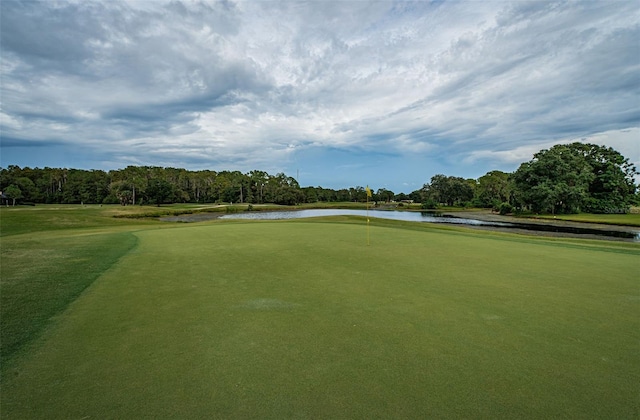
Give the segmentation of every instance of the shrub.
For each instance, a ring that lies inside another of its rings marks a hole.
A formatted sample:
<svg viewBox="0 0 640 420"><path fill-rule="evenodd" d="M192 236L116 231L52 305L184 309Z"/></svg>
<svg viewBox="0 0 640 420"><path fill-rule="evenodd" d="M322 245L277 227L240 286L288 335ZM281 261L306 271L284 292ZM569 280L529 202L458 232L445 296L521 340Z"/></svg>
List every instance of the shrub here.
<svg viewBox="0 0 640 420"><path fill-rule="evenodd" d="M500 214L503 215L514 212L513 211L513 206L507 202L504 202L500 204L498 209Z"/></svg>
<svg viewBox="0 0 640 420"><path fill-rule="evenodd" d="M437 209L438 204L435 200L428 198L429 199L425 199L422 203L422 209Z"/></svg>

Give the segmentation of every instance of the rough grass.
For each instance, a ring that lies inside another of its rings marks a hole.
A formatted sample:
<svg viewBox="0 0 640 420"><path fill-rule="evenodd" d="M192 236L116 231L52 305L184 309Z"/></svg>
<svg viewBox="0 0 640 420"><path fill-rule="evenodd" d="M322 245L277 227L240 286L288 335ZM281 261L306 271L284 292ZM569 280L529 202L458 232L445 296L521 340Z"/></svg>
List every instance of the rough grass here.
<svg viewBox="0 0 640 420"><path fill-rule="evenodd" d="M89 205L85 206L75 205L40 205L31 207L0 207L0 237L47 231L59 231L63 235L65 231L90 228L128 228L133 222L129 220L123 220L113 217L124 212L139 211L148 207L105 205ZM151 225L157 222L153 220L136 220L137 225L144 224Z"/></svg>
<svg viewBox="0 0 640 420"><path fill-rule="evenodd" d="M640 227L640 213L619 214L594 214L586 213L562 215L536 215L535 218L548 219L556 219L569 221L604 224L613 225L618 225L635 226Z"/></svg>
<svg viewBox="0 0 640 420"><path fill-rule="evenodd" d="M55 236L44 234L35 236L29 235L23 238L3 239L0 249L0 365L4 368L9 360L20 350L40 334L51 322L51 318L59 314L85 290L89 285L122 256L134 246L136 239L130 232L106 234Z"/></svg>
<svg viewBox="0 0 640 420"><path fill-rule="evenodd" d="M372 220L370 246L361 220L342 217L330 221L260 222L219 222L136 232L138 246L90 286L31 348L12 363L3 383L3 418L556 418L633 418L638 416L640 301L637 274L639 246L540 239Z"/></svg>

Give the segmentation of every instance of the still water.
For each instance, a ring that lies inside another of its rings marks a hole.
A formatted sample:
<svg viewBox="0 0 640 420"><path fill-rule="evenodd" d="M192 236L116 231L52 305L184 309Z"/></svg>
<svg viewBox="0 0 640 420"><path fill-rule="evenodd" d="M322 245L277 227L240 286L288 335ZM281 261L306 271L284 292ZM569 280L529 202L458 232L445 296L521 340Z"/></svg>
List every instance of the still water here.
<svg viewBox="0 0 640 420"><path fill-rule="evenodd" d="M539 224L515 222L497 222L447 216L442 216L437 213L427 212L388 211L374 210L364 210L342 209L311 209L307 210L262 212L249 212L224 215L220 218L227 219L276 220L287 219L294 219L327 216L356 215L387 219L407 221L451 224L468 225L488 228L517 229L540 232L551 232L568 236L578 236L588 235L612 239L640 242L640 231L631 229L623 231L598 229L568 226L561 226L549 224Z"/></svg>
<svg viewBox="0 0 640 420"><path fill-rule="evenodd" d="M472 219L460 218L444 216L431 212L415 212L368 210L368 214L366 210L340 209L311 209L307 210L285 211L261 212L251 212L232 214L221 216L224 219L242 219L265 220L293 219L314 217L351 215L364 216L386 219L409 221L439 223L447 223L482 226L509 226L511 223L492 222L488 222Z"/></svg>

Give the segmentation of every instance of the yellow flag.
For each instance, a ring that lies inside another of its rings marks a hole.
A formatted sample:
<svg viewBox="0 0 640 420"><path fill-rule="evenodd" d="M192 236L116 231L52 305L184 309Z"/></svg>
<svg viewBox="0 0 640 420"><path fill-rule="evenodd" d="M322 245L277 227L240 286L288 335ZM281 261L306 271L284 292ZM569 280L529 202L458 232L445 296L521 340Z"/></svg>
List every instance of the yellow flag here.
<svg viewBox="0 0 640 420"><path fill-rule="evenodd" d="M367 185L365 189L366 190L367 196L368 197L372 197L372 192L371 190Z"/></svg>

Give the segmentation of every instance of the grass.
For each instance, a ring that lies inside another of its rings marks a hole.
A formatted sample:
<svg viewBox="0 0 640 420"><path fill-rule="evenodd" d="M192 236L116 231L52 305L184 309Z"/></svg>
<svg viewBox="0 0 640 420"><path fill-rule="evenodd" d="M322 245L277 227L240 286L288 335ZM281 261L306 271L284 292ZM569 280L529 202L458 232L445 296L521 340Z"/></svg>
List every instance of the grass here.
<svg viewBox="0 0 640 420"><path fill-rule="evenodd" d="M613 225L623 225L640 227L640 213L616 214L599 214L582 213L578 214L558 215L536 215L535 218L546 219L556 219L569 221L604 224Z"/></svg>
<svg viewBox="0 0 640 420"><path fill-rule="evenodd" d="M40 205L31 207L0 207L0 237L48 231L59 231L62 235L65 231L90 228L111 229L127 229L133 223L129 220L116 218L116 216L127 213L147 211L156 207L144 206L145 207L110 205L88 205L84 206L76 205ZM135 223L151 225L157 224L154 220L140 220Z"/></svg>
<svg viewBox="0 0 640 420"><path fill-rule="evenodd" d="M2 321L2 327L0 331L0 363L3 367L23 346L34 339L50 322L51 318L61 313L97 278L135 245L136 239L132 233L122 233L62 236L42 235L38 237L21 238L8 242L3 241L0 253L1 271L0 317Z"/></svg>
<svg viewBox="0 0 640 420"><path fill-rule="evenodd" d="M633 418L638 416L640 298L637 271L640 248L637 244L534 238L404 222L371 220L371 246L367 246L362 218L337 217L330 219L267 222L223 221L189 225L163 225L141 221L111 221L99 231L88 221L86 226L2 237L2 296L6 291L5 262L14 264L12 284L24 284L16 295L31 294L35 297L48 293L28 290L36 276L20 265L33 266L41 249L51 253L37 270L59 267L50 277L57 282L101 258L110 246L121 245L93 274L102 274L94 281L77 274L77 281L91 284L27 344L4 366L2 409L5 418L394 418ZM60 265L64 254L86 260L78 265Z"/></svg>

